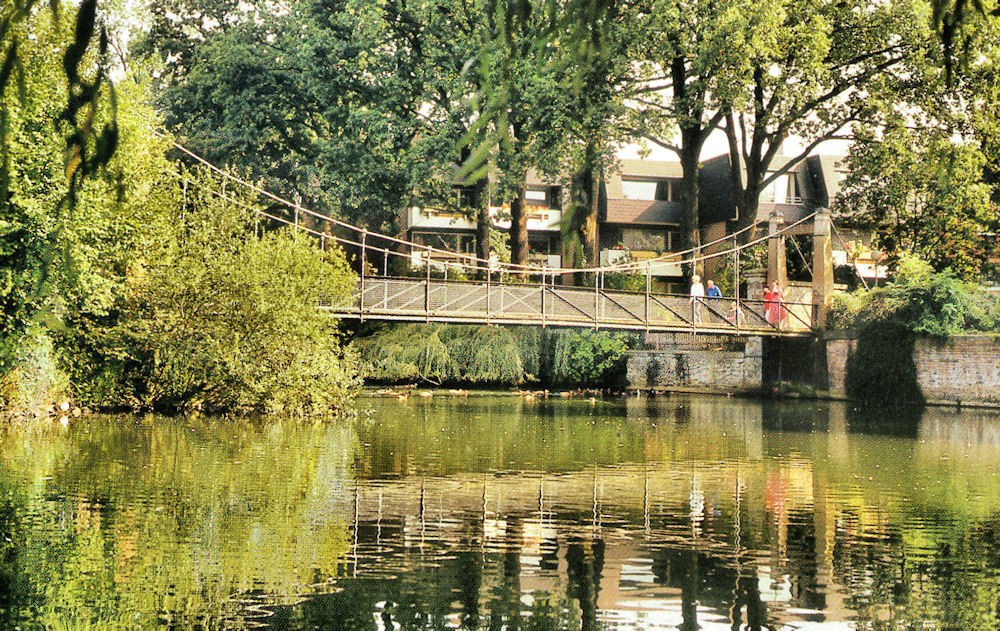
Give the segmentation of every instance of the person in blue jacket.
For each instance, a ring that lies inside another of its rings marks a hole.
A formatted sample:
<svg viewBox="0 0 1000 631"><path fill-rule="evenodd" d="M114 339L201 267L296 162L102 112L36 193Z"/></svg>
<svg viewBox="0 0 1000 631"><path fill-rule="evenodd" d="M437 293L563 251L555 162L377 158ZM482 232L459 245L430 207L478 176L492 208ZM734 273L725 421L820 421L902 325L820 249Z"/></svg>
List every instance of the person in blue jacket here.
<svg viewBox="0 0 1000 631"><path fill-rule="evenodd" d="M721 298L722 296L720 289L716 286L712 280L707 280L707 285L705 290L705 294L706 298Z"/></svg>

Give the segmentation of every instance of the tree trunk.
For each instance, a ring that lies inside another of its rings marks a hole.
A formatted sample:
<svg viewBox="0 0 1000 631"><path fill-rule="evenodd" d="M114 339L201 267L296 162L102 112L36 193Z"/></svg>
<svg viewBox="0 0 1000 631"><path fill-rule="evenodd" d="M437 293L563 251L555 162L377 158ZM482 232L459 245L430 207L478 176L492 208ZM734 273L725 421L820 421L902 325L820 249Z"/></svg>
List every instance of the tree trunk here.
<svg viewBox="0 0 1000 631"><path fill-rule="evenodd" d="M701 237L699 215L699 158L701 143L699 138L687 138L701 132L688 129L682 131L683 142L681 147L680 158L682 169L683 183L681 205L681 232L684 248L695 250L684 258L700 255ZM689 267L689 275L703 274L703 261L699 261Z"/></svg>
<svg viewBox="0 0 1000 631"><path fill-rule="evenodd" d="M492 226L489 214L489 202L486 192L485 182L481 182L477 187L476 232L476 257L483 260L488 261L490 257L490 234ZM478 264L477 269L477 278L483 281L486 277L489 264Z"/></svg>
<svg viewBox="0 0 1000 631"><path fill-rule="evenodd" d="M757 216L759 208L759 196L760 194L759 183L752 185L748 183L747 187L743 190L737 190L735 193L738 215L738 220L737 229L742 230L757 223ZM757 238L756 229L753 229L741 234L739 240L741 244L745 244Z"/></svg>
<svg viewBox="0 0 1000 631"><path fill-rule="evenodd" d="M519 187L510 204L511 221L510 232L511 263L515 265L526 265L528 258L528 240L527 217L525 198L525 190L524 181L527 174L521 174Z"/></svg>

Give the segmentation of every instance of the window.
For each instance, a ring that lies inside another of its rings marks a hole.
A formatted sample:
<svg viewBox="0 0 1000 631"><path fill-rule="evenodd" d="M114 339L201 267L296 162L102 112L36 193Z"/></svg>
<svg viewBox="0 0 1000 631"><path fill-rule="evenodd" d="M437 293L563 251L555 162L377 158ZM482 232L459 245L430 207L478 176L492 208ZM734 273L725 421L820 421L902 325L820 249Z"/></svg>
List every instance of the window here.
<svg viewBox="0 0 1000 631"><path fill-rule="evenodd" d="M538 206L545 206L547 202L547 193L545 189L528 189L525 194L526 204Z"/></svg>
<svg viewBox="0 0 1000 631"><path fill-rule="evenodd" d="M791 173L779 176L770 184L761 191L760 198L761 202L772 202L792 204L797 204L802 202L802 192L796 174Z"/></svg>
<svg viewBox="0 0 1000 631"><path fill-rule="evenodd" d="M622 179L622 190L624 199L647 201L679 201L681 190L681 180L677 179L643 180L635 179Z"/></svg>
<svg viewBox="0 0 1000 631"><path fill-rule="evenodd" d="M526 189L525 197L527 205L546 207L552 209L561 209L561 189L557 186L537 186Z"/></svg>

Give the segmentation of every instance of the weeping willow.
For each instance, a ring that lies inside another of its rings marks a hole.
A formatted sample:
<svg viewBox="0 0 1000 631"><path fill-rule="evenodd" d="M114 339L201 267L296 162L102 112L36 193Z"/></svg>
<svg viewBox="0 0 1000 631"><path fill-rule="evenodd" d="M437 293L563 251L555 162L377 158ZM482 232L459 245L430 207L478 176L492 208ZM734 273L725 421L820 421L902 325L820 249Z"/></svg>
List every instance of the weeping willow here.
<svg viewBox="0 0 1000 631"><path fill-rule="evenodd" d="M517 386L531 384L562 386L602 387L623 382L626 353L636 342L628 336L603 332L543 329L528 327L506 328L495 326L425 324L408 324L384 327L369 335L355 339L353 345L361 359L361 375L368 383L394 383L415 382L439 385Z"/></svg>

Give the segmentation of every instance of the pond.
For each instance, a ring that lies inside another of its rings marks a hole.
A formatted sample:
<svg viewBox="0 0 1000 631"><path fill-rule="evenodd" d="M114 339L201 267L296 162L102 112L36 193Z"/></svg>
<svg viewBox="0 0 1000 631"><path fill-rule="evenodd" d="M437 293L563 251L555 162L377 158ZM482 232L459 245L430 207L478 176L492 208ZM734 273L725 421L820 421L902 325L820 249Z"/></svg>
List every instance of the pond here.
<svg viewBox="0 0 1000 631"><path fill-rule="evenodd" d="M814 401L771 402L696 395L600 400L490 396L357 400L357 414L342 422L317 424L295 420L170 419L159 417L91 417L60 424L14 425L0 433L0 628L117 629L167 628L382 629L997 629L1000 616L1000 415L987 411L941 409L876 411Z"/></svg>

